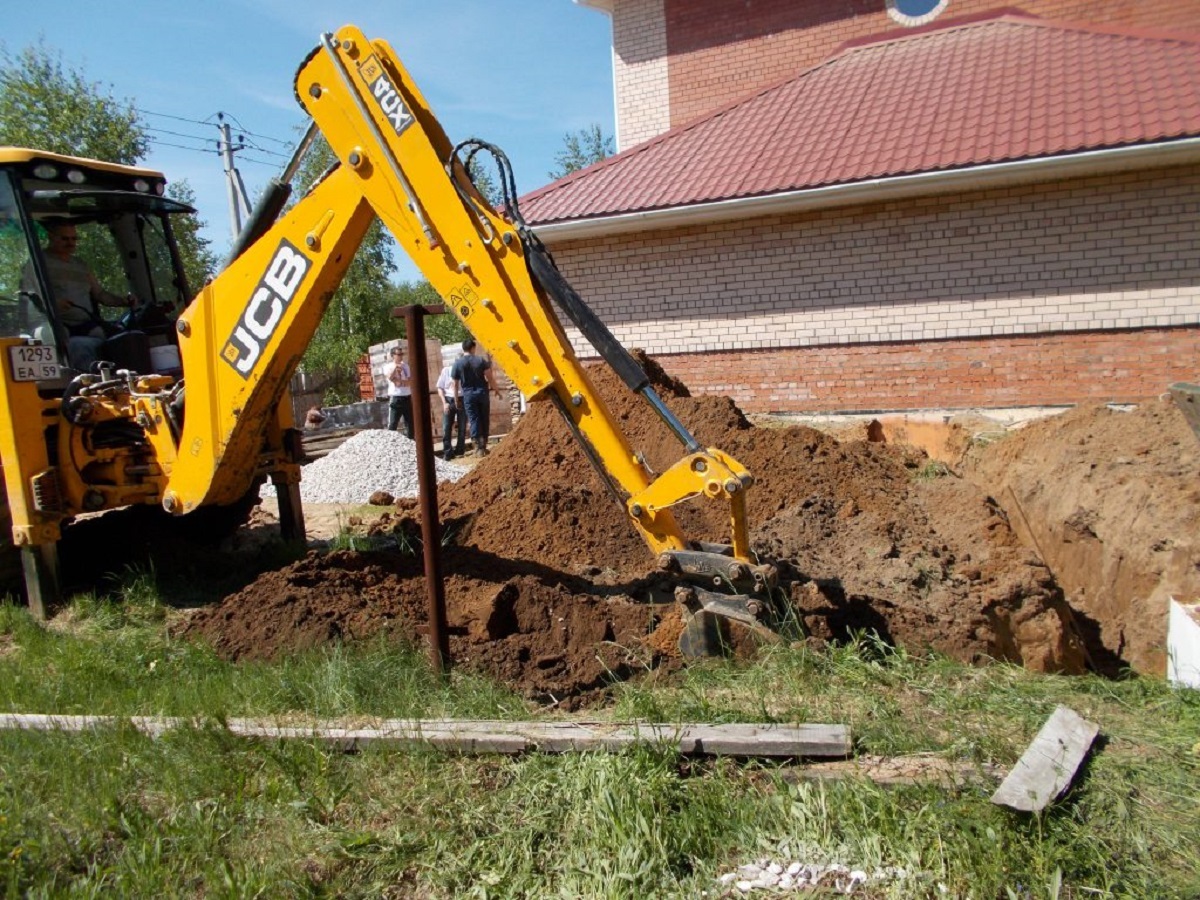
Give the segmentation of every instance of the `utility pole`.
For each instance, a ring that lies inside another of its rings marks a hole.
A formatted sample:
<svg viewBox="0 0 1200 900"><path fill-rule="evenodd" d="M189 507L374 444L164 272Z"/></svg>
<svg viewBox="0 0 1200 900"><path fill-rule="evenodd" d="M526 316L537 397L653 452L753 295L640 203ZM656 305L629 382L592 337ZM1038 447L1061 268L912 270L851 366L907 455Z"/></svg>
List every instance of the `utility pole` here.
<svg viewBox="0 0 1200 900"><path fill-rule="evenodd" d="M222 159L226 178L232 235L235 242L240 233L244 214L247 218L250 213L250 206L242 178L234 163L233 153L245 148L244 138L239 136L237 146L232 143L229 125L222 112L217 112L217 127L220 134L218 149Z"/></svg>

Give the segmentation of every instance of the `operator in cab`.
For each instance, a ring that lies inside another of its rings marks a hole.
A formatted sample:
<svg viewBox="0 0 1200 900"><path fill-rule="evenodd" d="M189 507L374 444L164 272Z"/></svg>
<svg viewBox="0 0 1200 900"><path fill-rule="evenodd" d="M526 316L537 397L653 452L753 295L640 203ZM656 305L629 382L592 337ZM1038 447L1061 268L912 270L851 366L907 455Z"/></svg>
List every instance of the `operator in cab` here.
<svg viewBox="0 0 1200 900"><path fill-rule="evenodd" d="M88 266L75 255L78 242L76 226L68 220L51 220L46 223L48 243L44 249L45 265L60 322L66 331L68 359L72 368L85 372L90 370L107 335L98 313L98 305L133 308L137 300L132 293L122 296L109 292L101 286ZM22 281L22 289L37 292L36 279L31 262L26 265Z"/></svg>

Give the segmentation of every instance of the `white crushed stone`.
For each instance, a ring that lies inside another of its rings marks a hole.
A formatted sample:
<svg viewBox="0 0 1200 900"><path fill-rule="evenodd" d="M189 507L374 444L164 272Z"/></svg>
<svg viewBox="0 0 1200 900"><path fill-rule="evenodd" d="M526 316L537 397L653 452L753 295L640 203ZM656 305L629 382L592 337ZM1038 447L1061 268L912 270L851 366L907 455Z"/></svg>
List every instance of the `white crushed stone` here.
<svg viewBox="0 0 1200 900"><path fill-rule="evenodd" d="M418 492L416 443L401 433L382 429L370 429L358 432L327 455L303 466L301 472L300 494L302 502L317 503L366 503L372 494L383 490L397 497L416 497ZM467 474L465 470L446 462L434 454L437 482L453 482ZM265 500L276 497L274 486L268 481L260 493Z"/></svg>
<svg viewBox="0 0 1200 900"><path fill-rule="evenodd" d="M898 867L885 867L869 872L836 863L824 864L787 860L782 862L763 858L718 876L717 884L743 895L764 891L774 894L822 892L849 895L853 895L887 882L903 881L908 875L905 869Z"/></svg>

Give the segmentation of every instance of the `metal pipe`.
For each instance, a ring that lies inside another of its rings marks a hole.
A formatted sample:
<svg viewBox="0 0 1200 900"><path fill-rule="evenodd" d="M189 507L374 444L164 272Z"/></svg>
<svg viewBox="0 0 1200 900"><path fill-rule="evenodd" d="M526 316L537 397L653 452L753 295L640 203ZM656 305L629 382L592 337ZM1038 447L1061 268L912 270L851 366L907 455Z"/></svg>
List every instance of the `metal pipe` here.
<svg viewBox="0 0 1200 900"><path fill-rule="evenodd" d="M286 184L291 182L308 152L319 130L315 121L310 121L307 129L278 179Z"/></svg>
<svg viewBox="0 0 1200 900"><path fill-rule="evenodd" d="M702 449L699 443L686 427L671 411L651 387L647 386L642 388L639 392L650 404L655 411L683 443L688 453L695 453Z"/></svg>
<svg viewBox="0 0 1200 900"><path fill-rule="evenodd" d="M428 601L428 629L431 662L436 673L447 675L451 664L441 560L441 533L437 496L437 478L434 459L429 396L429 383L424 334L424 316L445 313L445 307L412 305L403 308L406 328L410 369L411 398L418 473L418 494Z"/></svg>

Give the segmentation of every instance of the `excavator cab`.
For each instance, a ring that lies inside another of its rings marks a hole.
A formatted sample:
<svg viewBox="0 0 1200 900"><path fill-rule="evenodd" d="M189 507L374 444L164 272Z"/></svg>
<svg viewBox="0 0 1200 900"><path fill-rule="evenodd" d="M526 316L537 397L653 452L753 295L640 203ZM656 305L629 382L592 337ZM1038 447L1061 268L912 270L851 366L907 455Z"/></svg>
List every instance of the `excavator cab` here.
<svg viewBox="0 0 1200 900"><path fill-rule="evenodd" d="M121 368L147 373L156 369L150 349L174 344L173 322L190 296L168 216L193 209L161 195L166 182L159 173L10 147L0 151L0 337L22 338L31 344L16 352L29 367L27 374L40 382L58 383L65 369L79 368L71 358L71 332L84 328L104 340L96 356ZM120 308L56 296L51 266L47 262L48 229L56 225L70 225L78 239L72 254L110 294L137 298L133 308ZM178 357L169 353L158 354L161 363ZM71 326L64 322L64 310L70 311Z"/></svg>
<svg viewBox="0 0 1200 900"><path fill-rule="evenodd" d="M160 472L147 448L146 433L153 420L132 398L170 391L181 375L174 322L190 299L169 216L192 209L164 196L165 177L149 170L19 148L0 148L0 425L0 453L5 490L0 495L0 589L9 590L23 579L32 606L39 611L57 592L57 545L62 525L78 513L158 500ZM70 267L49 260L50 232L70 233ZM94 343L94 366L72 358L72 341L85 329ZM132 308L96 304L89 278L115 299L137 298Z"/></svg>

